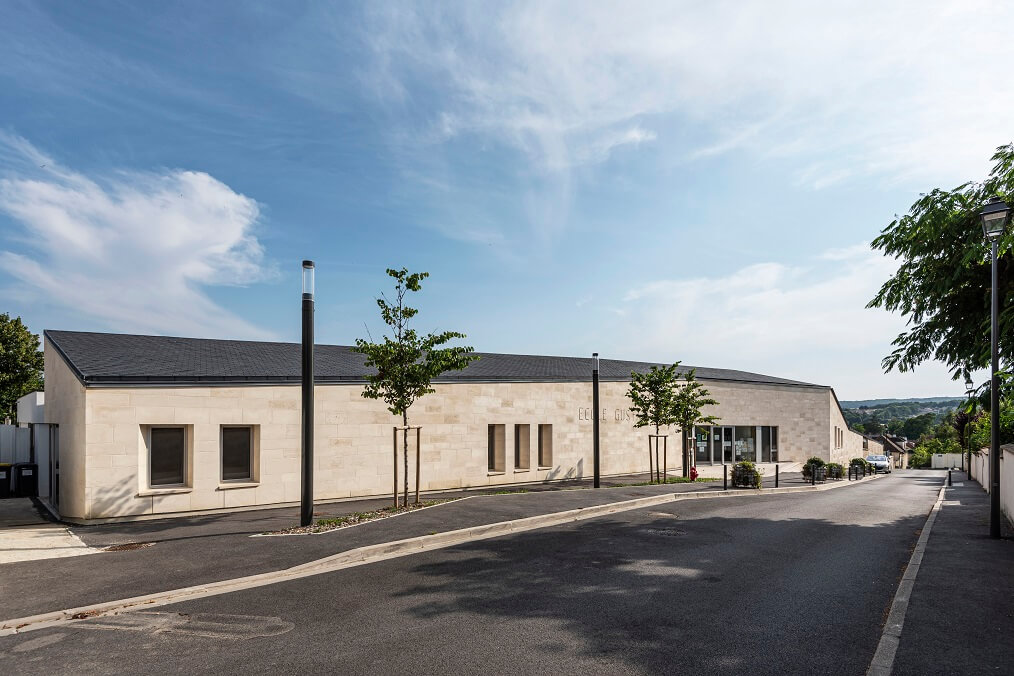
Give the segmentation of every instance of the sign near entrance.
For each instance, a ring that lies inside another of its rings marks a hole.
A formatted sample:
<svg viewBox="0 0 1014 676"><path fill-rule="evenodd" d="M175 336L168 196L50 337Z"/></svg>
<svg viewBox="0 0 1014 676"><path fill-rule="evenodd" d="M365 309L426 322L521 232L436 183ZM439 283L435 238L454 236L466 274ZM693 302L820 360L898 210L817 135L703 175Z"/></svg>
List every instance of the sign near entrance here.
<svg viewBox="0 0 1014 676"><path fill-rule="evenodd" d="M610 409L603 408L599 417L600 421L614 420L614 422L631 421L631 416L629 409L613 409L611 412ZM583 407L578 409L578 420L586 420L591 421L593 418L593 409L589 407Z"/></svg>

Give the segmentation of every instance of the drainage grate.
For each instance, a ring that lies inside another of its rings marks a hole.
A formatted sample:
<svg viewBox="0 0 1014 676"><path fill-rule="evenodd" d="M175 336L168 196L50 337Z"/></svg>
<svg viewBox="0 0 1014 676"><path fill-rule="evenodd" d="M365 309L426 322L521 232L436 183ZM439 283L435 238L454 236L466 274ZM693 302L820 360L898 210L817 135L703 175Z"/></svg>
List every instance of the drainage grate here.
<svg viewBox="0 0 1014 676"><path fill-rule="evenodd" d="M141 543L128 543L109 546L102 550L106 552L111 552L128 551L146 548L154 546L155 543L151 542L143 542Z"/></svg>

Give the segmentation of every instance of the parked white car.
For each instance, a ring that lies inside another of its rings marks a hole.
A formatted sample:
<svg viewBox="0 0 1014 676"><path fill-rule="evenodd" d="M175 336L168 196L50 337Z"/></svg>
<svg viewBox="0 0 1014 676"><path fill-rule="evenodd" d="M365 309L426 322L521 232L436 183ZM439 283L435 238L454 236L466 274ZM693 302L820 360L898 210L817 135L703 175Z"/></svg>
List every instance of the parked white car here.
<svg viewBox="0 0 1014 676"><path fill-rule="evenodd" d="M874 467L874 472L880 472L891 473L892 469L890 459L885 455L869 455L865 460Z"/></svg>

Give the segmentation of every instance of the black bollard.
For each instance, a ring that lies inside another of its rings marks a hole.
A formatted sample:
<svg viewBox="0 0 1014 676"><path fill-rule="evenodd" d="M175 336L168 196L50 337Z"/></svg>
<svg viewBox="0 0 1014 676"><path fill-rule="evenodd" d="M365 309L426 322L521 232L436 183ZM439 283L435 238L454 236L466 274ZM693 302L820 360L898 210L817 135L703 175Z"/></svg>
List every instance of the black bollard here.
<svg viewBox="0 0 1014 676"><path fill-rule="evenodd" d="M815 485L816 466L815 465L811 465L811 485Z"/></svg>
<svg viewBox="0 0 1014 676"><path fill-rule="evenodd" d="M948 486L952 486L952 481L951 470L949 469L947 473L947 484Z"/></svg>
<svg viewBox="0 0 1014 676"><path fill-rule="evenodd" d="M728 490L728 466L723 464L723 490Z"/></svg>
<svg viewBox="0 0 1014 676"><path fill-rule="evenodd" d="M778 488L779 484L779 467L780 466L776 465L775 480L775 488Z"/></svg>

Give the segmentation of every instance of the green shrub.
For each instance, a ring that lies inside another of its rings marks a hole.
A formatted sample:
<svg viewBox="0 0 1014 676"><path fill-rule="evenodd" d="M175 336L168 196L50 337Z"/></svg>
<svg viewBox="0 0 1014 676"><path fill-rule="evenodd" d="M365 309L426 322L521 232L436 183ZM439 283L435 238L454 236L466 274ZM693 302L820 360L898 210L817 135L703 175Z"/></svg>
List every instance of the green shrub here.
<svg viewBox="0 0 1014 676"><path fill-rule="evenodd" d="M840 479L844 478L845 472L844 466L838 463L832 463L834 462L825 464L827 471L827 478L834 479Z"/></svg>
<svg viewBox="0 0 1014 676"><path fill-rule="evenodd" d="M803 478L808 479L811 477L813 468L825 467L825 461L818 457L814 456L807 460L802 469Z"/></svg>
<svg viewBox="0 0 1014 676"><path fill-rule="evenodd" d="M746 487L761 488L762 478L754 463L749 461L742 461L735 464L732 471L732 482L734 487Z"/></svg>

